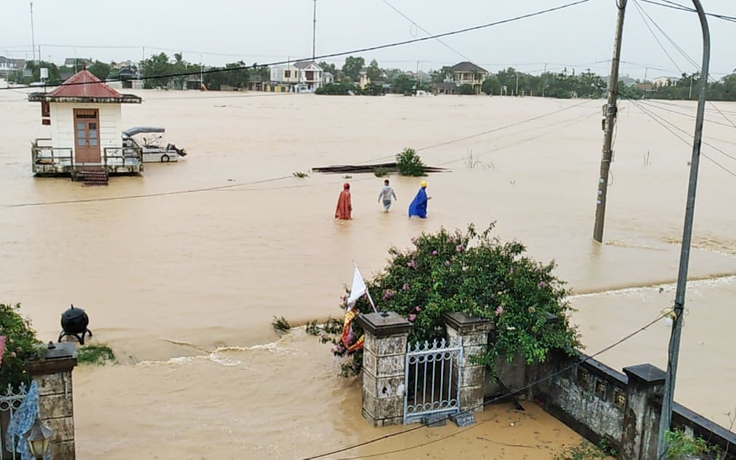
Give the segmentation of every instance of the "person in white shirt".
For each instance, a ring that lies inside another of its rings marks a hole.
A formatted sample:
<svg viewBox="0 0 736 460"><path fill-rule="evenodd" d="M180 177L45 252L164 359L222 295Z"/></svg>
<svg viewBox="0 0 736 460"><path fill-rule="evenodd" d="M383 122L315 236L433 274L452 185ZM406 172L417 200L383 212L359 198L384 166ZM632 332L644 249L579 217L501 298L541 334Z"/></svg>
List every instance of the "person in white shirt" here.
<svg viewBox="0 0 736 460"><path fill-rule="evenodd" d="M389 186L389 180L384 180L384 186L380 192L378 201L382 202L385 212L388 212L392 204L392 199L397 201L397 198L393 188Z"/></svg>

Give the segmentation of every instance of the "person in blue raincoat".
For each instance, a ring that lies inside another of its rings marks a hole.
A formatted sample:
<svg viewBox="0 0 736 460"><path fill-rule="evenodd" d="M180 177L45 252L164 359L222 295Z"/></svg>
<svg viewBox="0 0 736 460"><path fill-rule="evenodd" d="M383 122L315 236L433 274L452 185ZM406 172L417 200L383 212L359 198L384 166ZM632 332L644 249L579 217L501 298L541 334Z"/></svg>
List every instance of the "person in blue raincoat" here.
<svg viewBox="0 0 736 460"><path fill-rule="evenodd" d="M422 218L426 218L427 214L427 201L432 197L428 197L426 193L427 182L423 181L421 183L421 187L414 199L410 204L408 213L409 217L416 216Z"/></svg>

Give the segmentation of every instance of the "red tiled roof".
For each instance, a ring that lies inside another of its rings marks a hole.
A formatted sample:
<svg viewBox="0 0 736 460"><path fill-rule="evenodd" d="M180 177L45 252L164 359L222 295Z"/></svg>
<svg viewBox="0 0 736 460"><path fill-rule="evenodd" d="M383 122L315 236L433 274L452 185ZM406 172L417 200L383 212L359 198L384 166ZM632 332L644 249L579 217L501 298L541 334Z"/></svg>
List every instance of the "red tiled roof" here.
<svg viewBox="0 0 736 460"><path fill-rule="evenodd" d="M83 69L68 79L64 83L48 95L55 97L74 97L117 98L124 97L114 89L107 85L87 70Z"/></svg>

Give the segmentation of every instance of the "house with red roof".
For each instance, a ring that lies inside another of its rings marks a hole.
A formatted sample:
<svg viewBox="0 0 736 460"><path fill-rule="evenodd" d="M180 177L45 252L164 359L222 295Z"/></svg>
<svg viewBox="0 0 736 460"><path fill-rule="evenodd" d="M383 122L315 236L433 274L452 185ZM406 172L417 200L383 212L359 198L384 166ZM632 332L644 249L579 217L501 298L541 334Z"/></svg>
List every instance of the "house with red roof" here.
<svg viewBox="0 0 736 460"><path fill-rule="evenodd" d="M42 124L50 127L50 137L35 140L32 144L32 168L35 175L69 175L74 179L83 179L91 185L107 184L107 176L111 174L138 174L143 171L141 152L133 148L123 146L122 134L122 104L138 104L143 101L139 96L120 93L100 80L87 70L82 69L51 92L36 92L29 94L28 101L41 103Z"/></svg>

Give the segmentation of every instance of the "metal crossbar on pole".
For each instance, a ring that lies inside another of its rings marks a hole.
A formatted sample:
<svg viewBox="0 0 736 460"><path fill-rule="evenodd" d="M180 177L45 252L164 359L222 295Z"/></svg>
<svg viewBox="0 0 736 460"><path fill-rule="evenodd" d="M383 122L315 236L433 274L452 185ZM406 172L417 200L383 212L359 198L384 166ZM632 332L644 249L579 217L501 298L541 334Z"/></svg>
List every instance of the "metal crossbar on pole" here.
<svg viewBox="0 0 736 460"><path fill-rule="evenodd" d="M693 226L699 164L705 114L706 94L708 80L710 56L710 35L707 17L700 0L692 0L700 20L703 38L703 55L696 122L694 136L684 227L674 309L674 317L669 345L667 370L657 442L657 458L663 458L668 448L665 436L671 425L672 413L682 327Z"/></svg>
<svg viewBox="0 0 736 460"><path fill-rule="evenodd" d="M594 239L602 243L605 220L605 214L610 166L613 154L612 149L614 127L617 114L618 81L620 62L623 30L627 0L615 0L618 11L614 49L608 88L608 100L605 108L604 143L601 161L596 202L597 204L595 218Z"/></svg>

